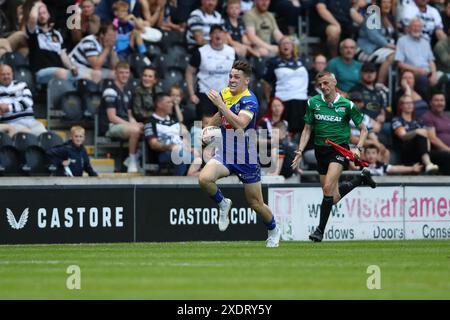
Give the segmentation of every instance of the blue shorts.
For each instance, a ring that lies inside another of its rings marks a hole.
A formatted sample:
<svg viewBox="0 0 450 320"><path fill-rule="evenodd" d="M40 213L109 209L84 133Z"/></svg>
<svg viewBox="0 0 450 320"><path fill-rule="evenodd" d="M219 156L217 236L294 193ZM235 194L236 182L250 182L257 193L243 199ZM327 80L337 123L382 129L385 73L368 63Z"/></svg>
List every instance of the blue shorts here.
<svg viewBox="0 0 450 320"><path fill-rule="evenodd" d="M221 155L216 154L212 159L214 159L224 165L232 174L236 174L241 182L247 184L261 182L261 175L260 164L226 164Z"/></svg>

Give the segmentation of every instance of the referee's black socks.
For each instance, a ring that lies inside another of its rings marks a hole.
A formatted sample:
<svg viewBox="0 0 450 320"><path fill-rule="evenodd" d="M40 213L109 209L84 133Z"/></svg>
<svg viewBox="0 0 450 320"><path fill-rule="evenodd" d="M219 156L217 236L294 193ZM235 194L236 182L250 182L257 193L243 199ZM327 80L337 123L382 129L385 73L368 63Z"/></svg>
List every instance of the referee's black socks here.
<svg viewBox="0 0 450 320"><path fill-rule="evenodd" d="M325 231L325 227L327 223L333 204L333 196L324 196L323 199L320 210L320 222L318 227L322 233Z"/></svg>
<svg viewBox="0 0 450 320"><path fill-rule="evenodd" d="M360 175L356 175L352 180L348 181L344 181L340 183L339 184L338 188L341 199L356 187L360 186L362 183L362 176Z"/></svg>

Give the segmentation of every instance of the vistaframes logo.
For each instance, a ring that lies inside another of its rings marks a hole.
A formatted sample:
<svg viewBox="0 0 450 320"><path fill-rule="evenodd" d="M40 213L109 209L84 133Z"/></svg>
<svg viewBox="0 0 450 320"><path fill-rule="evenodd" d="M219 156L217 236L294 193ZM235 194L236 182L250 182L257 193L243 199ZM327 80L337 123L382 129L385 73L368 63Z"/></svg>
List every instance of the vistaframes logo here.
<svg viewBox="0 0 450 320"><path fill-rule="evenodd" d="M8 222L10 225L12 229L18 230L24 228L28 220L29 212L29 208L24 209L18 221L16 219L11 209L7 208L6 209L6 214Z"/></svg>

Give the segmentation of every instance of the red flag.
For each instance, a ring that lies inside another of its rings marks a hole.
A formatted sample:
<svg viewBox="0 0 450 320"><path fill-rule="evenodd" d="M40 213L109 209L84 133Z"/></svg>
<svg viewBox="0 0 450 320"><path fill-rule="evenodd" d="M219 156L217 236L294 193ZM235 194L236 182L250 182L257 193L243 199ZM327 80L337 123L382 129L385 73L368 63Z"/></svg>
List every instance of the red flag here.
<svg viewBox="0 0 450 320"><path fill-rule="evenodd" d="M328 139L326 139L325 142L326 143L330 144L334 149L351 161L353 161L356 167L357 166L363 167L367 167L370 165L366 162L355 158L354 154L349 150L333 142Z"/></svg>

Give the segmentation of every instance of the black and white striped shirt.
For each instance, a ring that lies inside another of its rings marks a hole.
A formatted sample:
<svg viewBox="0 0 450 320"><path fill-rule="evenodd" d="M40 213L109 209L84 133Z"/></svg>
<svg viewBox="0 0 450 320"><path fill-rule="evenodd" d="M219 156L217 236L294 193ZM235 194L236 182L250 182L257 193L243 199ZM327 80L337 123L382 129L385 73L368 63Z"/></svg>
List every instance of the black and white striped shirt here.
<svg viewBox="0 0 450 320"><path fill-rule="evenodd" d="M65 68L61 57L61 53L65 50L63 37L58 31L52 28L45 33L42 28L37 27L32 31L26 30L28 40L30 67L33 73L45 68L54 67Z"/></svg>
<svg viewBox="0 0 450 320"><path fill-rule="evenodd" d="M188 19L187 24L187 31L186 35L189 48L193 48L196 46L196 42L194 38L194 32L198 31L202 31L204 39L209 42L210 38L209 34L210 28L214 23L215 24L223 25L223 20L221 15L219 12L215 11L210 15L200 9L195 9L197 10L192 11Z"/></svg>
<svg viewBox="0 0 450 320"><path fill-rule="evenodd" d="M3 113L0 117L0 122L7 122L19 118L26 117L34 115L33 110L33 103L32 94L26 83L22 82L12 81L9 86L0 85L0 104L6 104L10 106L10 111Z"/></svg>
<svg viewBox="0 0 450 320"><path fill-rule="evenodd" d="M74 48L71 52L69 56L76 64L86 66L84 67L92 68L88 60L88 57L99 56L103 50L103 48L97 39L95 35L88 35L81 40Z"/></svg>
<svg viewBox="0 0 450 320"><path fill-rule="evenodd" d="M158 142L165 145L174 144L180 145L183 143L180 135L181 131L180 123L175 120L169 116L162 117L154 113L150 118L148 123L145 124L144 128L144 132L146 139L157 138Z"/></svg>

